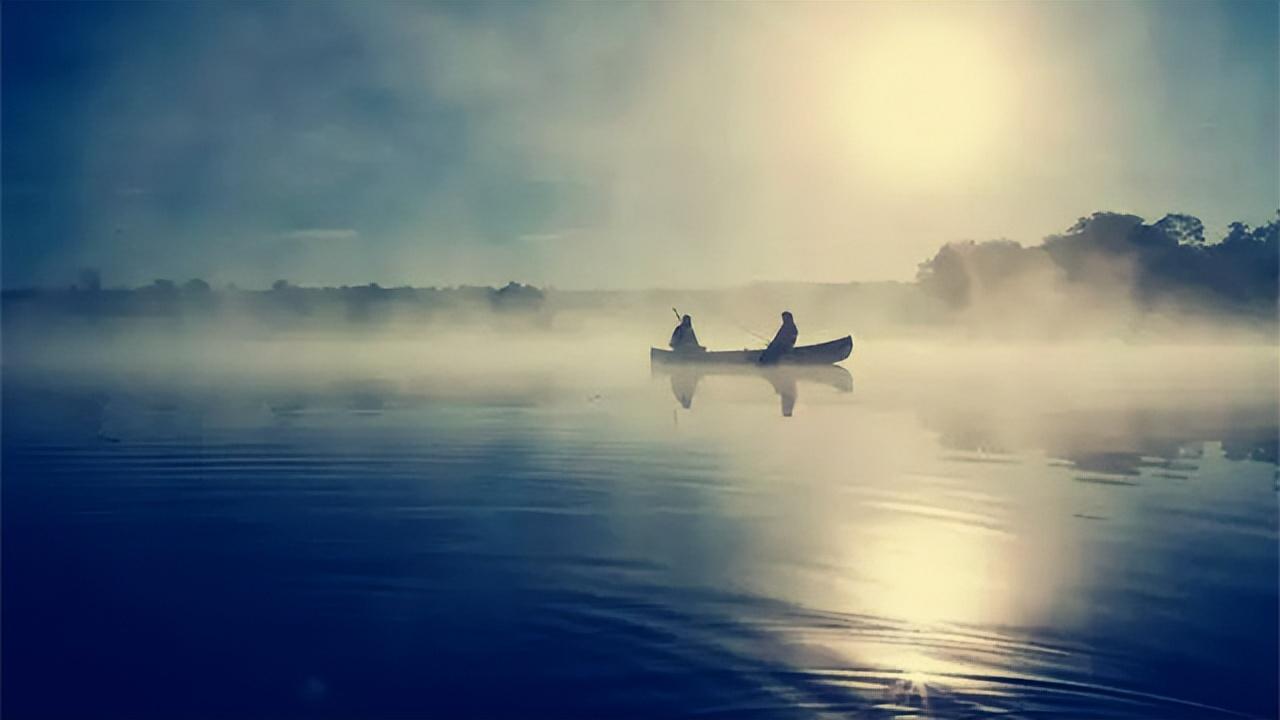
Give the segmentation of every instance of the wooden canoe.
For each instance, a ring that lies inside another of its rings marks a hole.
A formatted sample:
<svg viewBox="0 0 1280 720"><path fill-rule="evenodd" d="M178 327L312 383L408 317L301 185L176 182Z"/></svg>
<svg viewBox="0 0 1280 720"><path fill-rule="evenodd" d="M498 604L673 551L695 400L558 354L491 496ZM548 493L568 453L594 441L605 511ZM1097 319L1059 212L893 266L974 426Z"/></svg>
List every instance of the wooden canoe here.
<svg viewBox="0 0 1280 720"><path fill-rule="evenodd" d="M748 349L732 351L710 351L678 352L657 348L651 348L651 362L671 364L757 364L763 349ZM778 359L777 363L781 365L825 365L837 363L849 357L853 343L851 335L839 339L815 345L799 346L793 348Z"/></svg>

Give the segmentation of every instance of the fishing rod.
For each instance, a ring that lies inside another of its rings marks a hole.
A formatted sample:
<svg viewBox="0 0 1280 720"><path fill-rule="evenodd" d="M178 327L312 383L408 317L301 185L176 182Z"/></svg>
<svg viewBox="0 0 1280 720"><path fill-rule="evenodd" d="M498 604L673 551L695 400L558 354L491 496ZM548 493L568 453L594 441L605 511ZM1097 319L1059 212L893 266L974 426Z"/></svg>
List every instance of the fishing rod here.
<svg viewBox="0 0 1280 720"><path fill-rule="evenodd" d="M738 323L733 320L733 324L739 327L739 329L766 343L771 342L771 339L765 336L755 332Z"/></svg>
<svg viewBox="0 0 1280 720"><path fill-rule="evenodd" d="M713 315L726 319L741 330L766 343L771 342L771 339L753 331L734 320L726 317L716 312L712 312ZM683 321L683 317L674 306L672 310L678 320Z"/></svg>

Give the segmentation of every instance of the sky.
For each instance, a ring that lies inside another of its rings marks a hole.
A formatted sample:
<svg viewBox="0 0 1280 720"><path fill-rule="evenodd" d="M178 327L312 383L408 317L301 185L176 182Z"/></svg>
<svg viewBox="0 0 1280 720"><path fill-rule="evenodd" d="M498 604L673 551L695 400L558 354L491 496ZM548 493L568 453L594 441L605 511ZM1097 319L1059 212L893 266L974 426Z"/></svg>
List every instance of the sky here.
<svg viewBox="0 0 1280 720"><path fill-rule="evenodd" d="M71 283L82 267L98 268L106 286L143 284L160 277L264 287L280 277L301 284L457 285L520 281L565 288L714 287L752 282L907 280L946 241L1010 238L1030 245L1097 210L1131 212L1154 220L1171 211L1198 215L1215 235L1230 221L1266 222L1280 204L1278 4L1274 2L900 3L277 3L4 3L0 8L0 108L3 160L0 273L4 287Z"/></svg>

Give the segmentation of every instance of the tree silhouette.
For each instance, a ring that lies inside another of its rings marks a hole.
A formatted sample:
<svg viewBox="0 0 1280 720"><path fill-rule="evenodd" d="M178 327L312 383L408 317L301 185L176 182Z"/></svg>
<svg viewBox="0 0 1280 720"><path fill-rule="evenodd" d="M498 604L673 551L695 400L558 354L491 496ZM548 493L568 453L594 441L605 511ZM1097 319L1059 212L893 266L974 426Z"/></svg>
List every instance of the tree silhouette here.
<svg viewBox="0 0 1280 720"><path fill-rule="evenodd" d="M950 243L919 267L917 278L922 290L957 310L971 305L979 294L1019 284L1019 279L1059 278L1080 291L1102 297L1113 296L1118 290L1127 291L1140 306L1168 305L1275 315L1280 265L1280 216L1257 229L1236 221L1218 243L1207 243L1203 221L1191 215L1172 213L1149 225L1137 215L1100 212L1079 219L1066 232L1048 237L1039 247L1024 247L1009 241ZM1044 275L1046 257L1055 271Z"/></svg>

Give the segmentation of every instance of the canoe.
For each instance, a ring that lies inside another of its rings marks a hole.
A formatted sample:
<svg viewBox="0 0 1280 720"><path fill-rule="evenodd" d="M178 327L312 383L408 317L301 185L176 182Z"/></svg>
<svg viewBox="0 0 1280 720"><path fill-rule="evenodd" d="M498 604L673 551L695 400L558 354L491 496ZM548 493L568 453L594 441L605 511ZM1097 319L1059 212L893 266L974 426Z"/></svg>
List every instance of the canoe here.
<svg viewBox="0 0 1280 720"><path fill-rule="evenodd" d="M733 351L676 352L658 348L651 348L651 362L673 364L757 364L763 349L748 349ZM851 354L853 341L850 335L839 339L815 345L799 346L793 348L778 359L778 365L825 365L837 363L847 358Z"/></svg>

